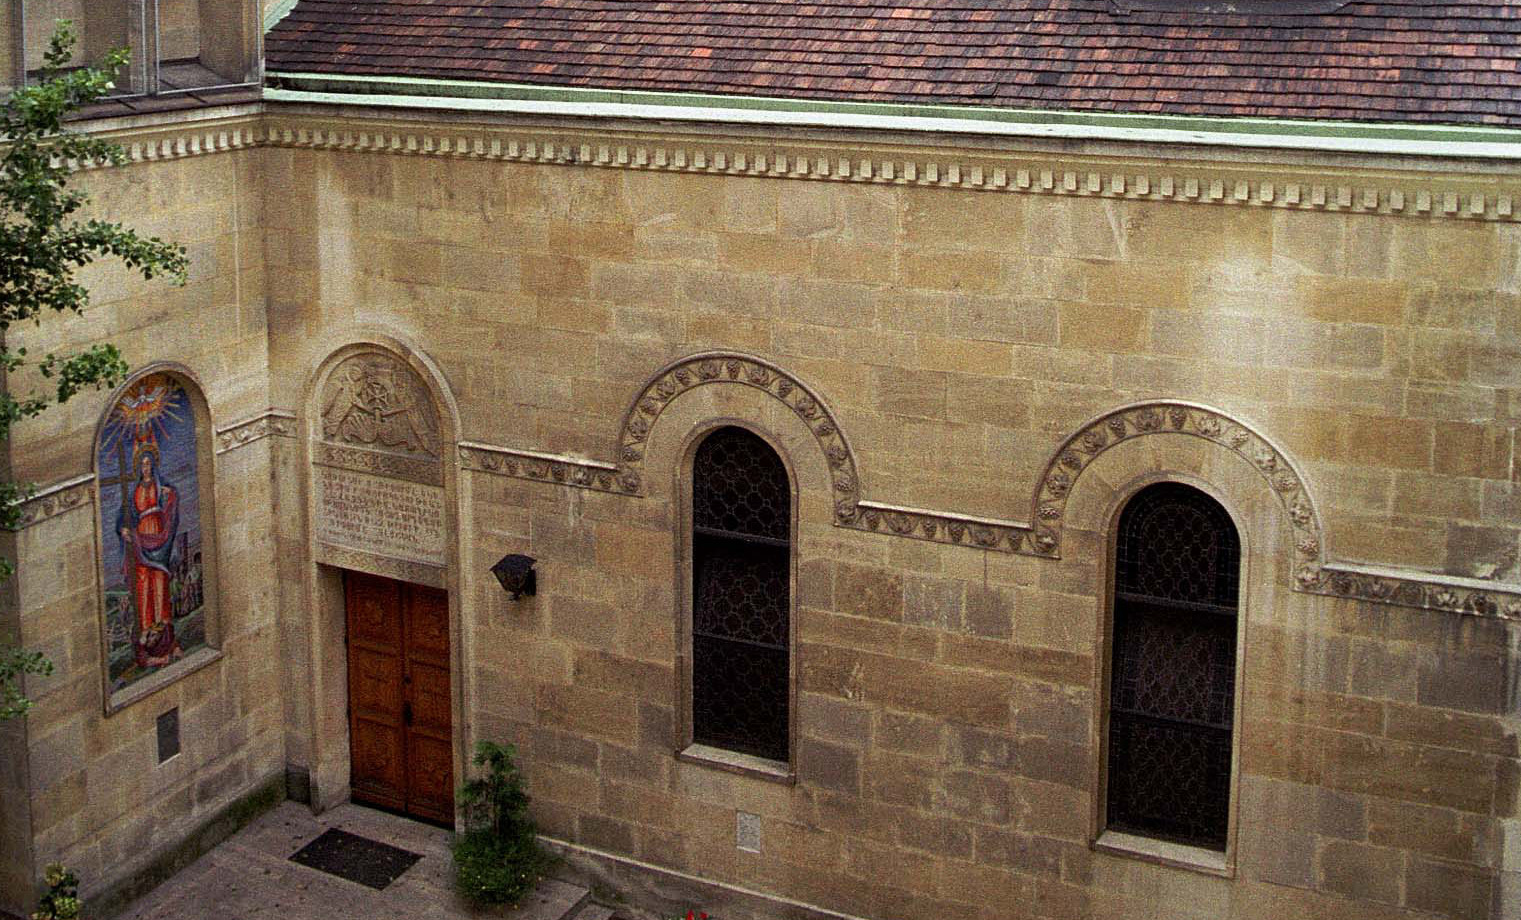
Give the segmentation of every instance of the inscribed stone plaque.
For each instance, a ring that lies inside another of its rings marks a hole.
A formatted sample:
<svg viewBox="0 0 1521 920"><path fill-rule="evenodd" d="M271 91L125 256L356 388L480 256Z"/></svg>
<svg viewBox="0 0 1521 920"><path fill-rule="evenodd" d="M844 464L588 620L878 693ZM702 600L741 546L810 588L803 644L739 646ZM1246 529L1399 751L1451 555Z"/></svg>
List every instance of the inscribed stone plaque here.
<svg viewBox="0 0 1521 920"><path fill-rule="evenodd" d="M317 469L318 537L321 541L378 555L437 565L444 564L443 490L439 487L320 465Z"/></svg>
<svg viewBox="0 0 1521 920"><path fill-rule="evenodd" d="M445 559L445 501L438 417L426 384L404 361L383 352L361 352L344 359L329 376L323 392L321 437L313 451L316 553L320 562L428 584L439 584Z"/></svg>

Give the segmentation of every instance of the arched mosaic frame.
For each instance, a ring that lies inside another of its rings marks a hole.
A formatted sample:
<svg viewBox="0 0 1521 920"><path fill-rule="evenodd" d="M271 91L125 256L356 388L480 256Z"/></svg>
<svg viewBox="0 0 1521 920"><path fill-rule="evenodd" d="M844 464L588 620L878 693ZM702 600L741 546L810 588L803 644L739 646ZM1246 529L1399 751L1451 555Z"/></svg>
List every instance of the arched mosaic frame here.
<svg viewBox="0 0 1521 920"><path fill-rule="evenodd" d="M96 548L104 710L108 715L147 697L222 657L218 597L218 556L214 426L201 383L187 366L161 361L137 370L110 395L92 442L92 484L97 532ZM144 550L143 558L130 562L139 552L118 534L125 526L137 531L139 522L123 523L141 482L134 482L129 496L124 462L137 471L144 451L154 455L154 491L173 493L172 504L156 499L154 508L165 510L171 527L164 547ZM135 599L145 590L164 595L156 604L168 606L168 618L138 610ZM132 629L131 618L164 621L164 635L150 640ZM164 392L162 411L153 412L151 393L145 390L158 377L179 392ZM137 584L144 572L164 582L160 593ZM108 468L104 458L114 450L116 465ZM116 500L107 502L107 487L115 486ZM121 666L120 658L130 653L134 662ZM132 399L128 419L121 409ZM124 575L129 564L135 575Z"/></svg>

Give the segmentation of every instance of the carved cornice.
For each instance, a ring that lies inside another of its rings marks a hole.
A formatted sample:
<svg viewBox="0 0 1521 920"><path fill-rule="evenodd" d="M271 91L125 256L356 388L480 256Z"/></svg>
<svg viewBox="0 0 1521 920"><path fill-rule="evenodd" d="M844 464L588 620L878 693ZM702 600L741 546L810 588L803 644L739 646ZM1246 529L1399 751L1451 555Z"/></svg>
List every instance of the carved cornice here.
<svg viewBox="0 0 1521 920"><path fill-rule="evenodd" d="M246 115L213 123L117 132L113 139L124 146L128 162L153 162L259 147L334 150L662 172L755 176L822 181L940 187L1049 196L1157 201L1486 221L1521 222L1521 183L1489 176L1427 175L1370 168L1367 175L1292 165L1214 163L1045 152L976 152L970 149L895 147L861 141L833 142L651 135L636 137L614 130L517 129L468 125L412 123L284 112ZM100 168L105 163L81 164L81 168Z"/></svg>
<svg viewBox="0 0 1521 920"><path fill-rule="evenodd" d="M700 139L684 136L631 138L611 131L511 130L459 125L390 124L357 119L341 121L280 113L261 123L261 143L274 147L336 150L664 172L754 176L854 183L928 186L1063 197L1166 201L1237 206L1511 222L1520 222L1521 184L1499 185L1490 177L1446 177L1400 174L1351 177L1345 172L1272 165L1242 165L1161 161L1138 167L1136 158L1080 156L1050 153L977 153L961 150L883 149L877 144Z"/></svg>
<svg viewBox="0 0 1521 920"><path fill-rule="evenodd" d="M235 121L208 125L187 124L168 129L157 128L142 132L132 132L108 138L122 147L128 163L166 161L263 146L267 137L259 115L249 115ZM108 168L113 165L106 161L74 162L74 167L80 170Z"/></svg>
<svg viewBox="0 0 1521 920"><path fill-rule="evenodd" d="M91 472L46 485L19 503L20 518L17 529L23 529L75 509L93 505L95 476Z"/></svg>
<svg viewBox="0 0 1521 920"><path fill-rule="evenodd" d="M296 421L294 415L287 411L271 408L262 414L236 422L217 430L216 435L216 451L219 455L270 436L296 437Z"/></svg>

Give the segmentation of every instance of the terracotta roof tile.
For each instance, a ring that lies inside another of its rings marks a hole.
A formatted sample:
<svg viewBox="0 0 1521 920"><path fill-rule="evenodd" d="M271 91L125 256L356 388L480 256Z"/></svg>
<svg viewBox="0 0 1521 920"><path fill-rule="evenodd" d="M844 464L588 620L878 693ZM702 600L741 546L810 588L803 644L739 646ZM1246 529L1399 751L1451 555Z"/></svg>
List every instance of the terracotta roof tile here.
<svg viewBox="0 0 1521 920"><path fill-rule="evenodd" d="M1112 12L1109 0L408 0L302 0L265 40L270 71L413 76L562 86L889 102L1205 115L1482 124L1521 126L1521 0L1440 3L1429 0L1353 0L1331 14L1296 15Z"/></svg>

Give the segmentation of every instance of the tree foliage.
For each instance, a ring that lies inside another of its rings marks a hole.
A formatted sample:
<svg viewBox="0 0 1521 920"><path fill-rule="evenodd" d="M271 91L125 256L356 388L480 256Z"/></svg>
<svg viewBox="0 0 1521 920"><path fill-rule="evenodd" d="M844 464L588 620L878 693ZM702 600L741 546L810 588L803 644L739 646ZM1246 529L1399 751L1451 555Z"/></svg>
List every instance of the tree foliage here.
<svg viewBox="0 0 1521 920"><path fill-rule="evenodd" d="M67 400L82 390L115 386L129 370L115 345L100 344L69 354L48 353L32 363L24 347L11 348L11 327L60 313L82 314L89 304L89 292L74 273L102 257L116 259L147 280L162 275L182 285L189 262L184 247L152 237L144 237L117 223L75 217L88 202L87 194L70 186L70 177L82 164L125 164L125 150L109 141L66 129L67 117L111 92L115 75L129 60L126 49L111 52L100 67L69 68L77 33L71 23L62 19L48 46L39 83L15 89L0 107L0 291L0 369L7 383L0 390L0 439L8 439L13 425ZM25 713L28 704L19 689L19 676L51 671L43 656L0 645L0 720ZM13 531L20 524L20 503L33 493L29 484L0 479L0 527ZM11 384L31 366L47 381L42 390L17 394ZM0 584L14 573L12 561L0 558Z"/></svg>

